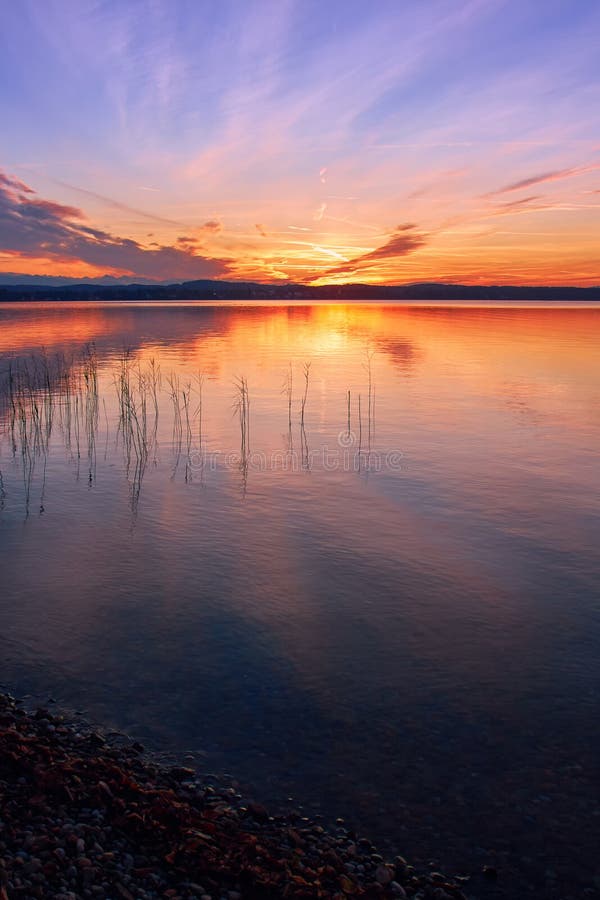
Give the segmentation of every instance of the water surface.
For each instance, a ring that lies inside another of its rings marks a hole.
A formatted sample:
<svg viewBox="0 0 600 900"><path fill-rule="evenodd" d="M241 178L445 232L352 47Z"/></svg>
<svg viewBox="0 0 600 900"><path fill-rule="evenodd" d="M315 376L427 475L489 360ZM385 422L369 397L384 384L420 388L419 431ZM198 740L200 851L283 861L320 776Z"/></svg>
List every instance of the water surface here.
<svg viewBox="0 0 600 900"><path fill-rule="evenodd" d="M3 304L0 308L0 632L1 680L21 694L48 695L165 749L201 751L208 770L231 771L254 795L280 806L286 799L329 817L339 814L407 854L472 869L489 862L519 872L542 896L561 896L560 880L579 868L582 887L591 880L594 825L600 820L594 785L600 663L600 465L600 310L593 308L351 305L277 306ZM9 379L34 382L24 423L11 405ZM136 421L133 437L124 427L118 389L126 376ZM90 365L97 374L97 392L89 384ZM242 410L240 378L248 389Z"/></svg>

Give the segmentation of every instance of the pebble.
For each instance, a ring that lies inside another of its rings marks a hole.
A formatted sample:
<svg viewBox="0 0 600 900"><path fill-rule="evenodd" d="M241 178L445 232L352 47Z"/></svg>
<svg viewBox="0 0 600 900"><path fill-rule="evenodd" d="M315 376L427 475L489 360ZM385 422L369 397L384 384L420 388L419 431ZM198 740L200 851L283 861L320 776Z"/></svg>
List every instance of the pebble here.
<svg viewBox="0 0 600 900"><path fill-rule="evenodd" d="M260 803L244 801L233 780L211 776L212 786L184 766L162 767L142 757L143 747L106 739L97 731L89 732L81 721L76 729L62 721L43 710L34 715L17 716L15 705L0 693L0 722L0 746L0 795L3 801L0 837L0 886L5 884L8 898L71 900L154 900L163 896L175 900L242 900L246 896L264 896L265 885L269 885L269 895L286 897L329 896L341 900L342 894L363 897L389 896L418 899L422 880L405 881L412 870L400 856L390 865L370 840L345 830L341 817L329 830L319 817L310 818L297 812L275 817ZM13 750L27 744L27 754ZM248 846L256 846L255 855L248 854Z"/></svg>
<svg viewBox="0 0 600 900"><path fill-rule="evenodd" d="M384 865L379 865L375 871L375 880L380 884L385 885L389 883L393 880L393 871L388 867Z"/></svg>

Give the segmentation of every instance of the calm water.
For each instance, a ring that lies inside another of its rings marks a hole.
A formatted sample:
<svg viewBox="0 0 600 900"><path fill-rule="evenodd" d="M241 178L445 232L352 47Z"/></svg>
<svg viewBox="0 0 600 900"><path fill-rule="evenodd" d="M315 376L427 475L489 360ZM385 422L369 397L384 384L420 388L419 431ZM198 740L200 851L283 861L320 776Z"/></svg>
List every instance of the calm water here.
<svg viewBox="0 0 600 900"><path fill-rule="evenodd" d="M600 309L335 306L5 305L0 305L0 679L21 694L45 695L175 752L201 751L207 770L230 771L259 798L339 815L412 855L468 866L489 862L521 869L547 892L573 865L585 867L600 809L594 789L600 664ZM35 384L15 418L9 395L9 366L19 385ZM130 390L127 422L120 417L117 386ZM41 388L43 349L49 379ZM247 410L238 388L247 383ZM97 392L89 383L97 365Z"/></svg>

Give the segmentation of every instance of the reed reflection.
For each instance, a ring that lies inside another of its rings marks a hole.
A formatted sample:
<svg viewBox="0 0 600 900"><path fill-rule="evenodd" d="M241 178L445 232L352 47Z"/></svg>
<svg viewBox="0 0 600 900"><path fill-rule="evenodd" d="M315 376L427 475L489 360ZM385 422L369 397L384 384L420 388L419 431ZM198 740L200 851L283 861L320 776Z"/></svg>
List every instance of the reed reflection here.
<svg viewBox="0 0 600 900"><path fill-rule="evenodd" d="M29 508L37 462L41 475L45 469L55 423L77 479L83 463L90 487L97 481L98 420L104 428L104 464L110 464L115 447L120 447L133 510L137 507L148 464L161 471L160 446L170 455L170 478L194 482L207 457L239 450L239 471L244 491L248 485L251 429L254 448L264 454L279 448L292 452L296 428L301 469L310 470L315 453L335 445L344 428L358 453L359 468L368 472L375 433L376 406L383 410L380 451L412 443L429 459L437 444L445 443L449 464L460 463L459 447L469 433L480 443L486 432L472 422L469 411L476 408L482 426L494 431L504 408L536 428L559 416L563 427L585 432L590 421L581 408L592 408L598 320L596 310L504 310L358 307L239 307L136 308L116 306L102 309L8 310L15 334L32 315L40 342L57 339L57 316L66 334L87 334L99 322L98 343L26 353L17 349L0 357L0 411L14 456L21 460L25 507ZM513 430L501 429L497 438L505 444ZM561 340L565 328L573 338L568 344ZM235 423L229 412L233 391ZM474 457L469 463L477 470L481 462ZM252 413L248 384L253 383ZM138 339L125 345L134 332Z"/></svg>
<svg viewBox="0 0 600 900"><path fill-rule="evenodd" d="M97 450L101 408L105 433L103 463L110 465L115 453L120 451L132 512L136 514L148 463L160 469L160 444L171 452L170 481L174 481L180 472L186 485L199 475L202 481L211 437L205 433L203 420L204 374L193 376L173 371L163 376L161 364L154 356L146 360L128 350L115 360L106 361L99 376L96 348L89 344L79 355L41 354L8 362L8 374L0 386L1 418L14 460L21 460L26 515L29 515L31 492L37 463L44 468L39 510L43 513L48 454L64 450L67 460L75 463L74 478L79 481L83 461L89 488L97 482ZM360 392L357 401L358 434L352 431L351 390L347 391L347 432L338 434L337 447L310 448L307 429L312 362L303 362L300 372L301 394L294 398L294 366L289 362L284 383L285 407L268 409L273 425L272 438L287 414L287 431L283 458L275 443L266 443L253 455L250 442L252 416L248 380L244 375L234 379L232 409L239 428L239 451L234 460L245 496L250 471L310 471L317 459L323 468L336 468L335 450L352 451L358 462L352 467L359 472L369 465L374 408L373 353L364 367L368 374L368 410L366 420L366 445L363 452L363 418ZM226 445L210 452L211 472L221 463L227 470L233 459L231 448ZM301 466L296 466L293 433L298 427ZM326 423L320 422L319 435L325 434ZM51 440L58 431L58 441Z"/></svg>

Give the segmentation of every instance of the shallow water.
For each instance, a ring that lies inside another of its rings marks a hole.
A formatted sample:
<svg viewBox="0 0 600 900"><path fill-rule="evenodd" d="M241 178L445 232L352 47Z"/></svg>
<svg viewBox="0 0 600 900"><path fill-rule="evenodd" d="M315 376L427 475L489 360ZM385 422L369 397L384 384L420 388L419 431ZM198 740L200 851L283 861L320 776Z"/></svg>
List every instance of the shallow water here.
<svg viewBox="0 0 600 900"><path fill-rule="evenodd" d="M600 354L599 308L351 305L279 306L4 304L0 306L0 658L0 679L21 693L50 694L62 703L175 752L202 751L207 769L231 771L261 799L338 815L411 854L472 866L483 860L526 869L531 883L552 863L559 876L574 862L565 855L573 823L588 821L577 844L583 857L598 805L593 789L600 675ZM31 410L24 431L9 404L8 372L32 373L43 349L52 376L37 398L43 436L36 435ZM128 376L138 424L147 401L142 452L121 421L115 380ZM83 370L94 353L99 386L94 398ZM248 414L240 419L239 378L247 381ZM149 373L160 368L156 417ZM292 375L291 428L287 388Z"/></svg>

